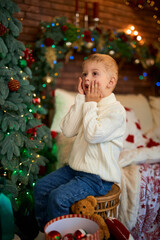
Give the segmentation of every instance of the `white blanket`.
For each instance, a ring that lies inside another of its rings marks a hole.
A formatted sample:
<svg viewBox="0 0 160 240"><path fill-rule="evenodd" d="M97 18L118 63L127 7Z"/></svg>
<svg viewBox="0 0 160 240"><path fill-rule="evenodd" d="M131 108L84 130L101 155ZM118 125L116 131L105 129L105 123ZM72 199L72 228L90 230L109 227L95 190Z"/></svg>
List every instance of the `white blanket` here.
<svg viewBox="0 0 160 240"><path fill-rule="evenodd" d="M126 151L122 151L120 155L119 161L121 168L122 172L121 185L121 199L119 209L118 219L124 224L129 231L135 226L137 220L138 208L139 210L140 189L141 175L139 171L140 165L137 164L147 163L151 163L160 162L160 146L155 146L157 147L147 148L146 147L142 148L134 149Z"/></svg>

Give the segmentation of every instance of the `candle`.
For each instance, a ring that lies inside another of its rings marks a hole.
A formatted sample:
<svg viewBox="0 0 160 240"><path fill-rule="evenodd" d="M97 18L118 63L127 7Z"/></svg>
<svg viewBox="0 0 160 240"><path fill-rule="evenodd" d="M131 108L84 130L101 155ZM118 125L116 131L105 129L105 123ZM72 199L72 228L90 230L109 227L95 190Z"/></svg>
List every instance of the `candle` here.
<svg viewBox="0 0 160 240"><path fill-rule="evenodd" d="M85 15L88 15L88 4L89 3L85 2Z"/></svg>
<svg viewBox="0 0 160 240"><path fill-rule="evenodd" d="M84 21L84 27L86 31L88 28L88 4L89 3L85 2L85 8Z"/></svg>
<svg viewBox="0 0 160 240"><path fill-rule="evenodd" d="M77 14L78 10L78 0L76 0L75 7L75 11Z"/></svg>
<svg viewBox="0 0 160 240"><path fill-rule="evenodd" d="M98 2L94 2L93 5L93 18L98 18L99 17L98 14L99 6Z"/></svg>

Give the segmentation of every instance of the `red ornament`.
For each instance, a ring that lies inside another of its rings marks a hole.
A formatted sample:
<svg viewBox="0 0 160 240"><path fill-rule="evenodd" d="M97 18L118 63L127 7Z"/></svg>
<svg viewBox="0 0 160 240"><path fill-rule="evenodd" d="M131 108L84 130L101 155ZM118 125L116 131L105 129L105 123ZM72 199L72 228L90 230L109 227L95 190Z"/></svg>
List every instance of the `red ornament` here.
<svg viewBox="0 0 160 240"><path fill-rule="evenodd" d="M46 173L46 166L39 166L39 175L42 176Z"/></svg>
<svg viewBox="0 0 160 240"><path fill-rule="evenodd" d="M20 88L20 84L18 80L14 79L12 79L8 82L8 86L11 92L12 91L16 91Z"/></svg>
<svg viewBox="0 0 160 240"><path fill-rule="evenodd" d="M41 99L37 97L35 98L33 98L32 101L33 103L38 105L41 101Z"/></svg>
<svg viewBox="0 0 160 240"><path fill-rule="evenodd" d="M55 97L55 90L52 90L52 96Z"/></svg>
<svg viewBox="0 0 160 240"><path fill-rule="evenodd" d="M84 40L87 42L91 42L91 31L87 30L84 32Z"/></svg>
<svg viewBox="0 0 160 240"><path fill-rule="evenodd" d="M33 50L26 48L24 52L23 60L24 58L27 62L27 66L30 67L31 67L31 65L35 60L33 57Z"/></svg>
<svg viewBox="0 0 160 240"><path fill-rule="evenodd" d="M61 234L57 231L52 231L48 233L48 237L49 236L54 240L58 240L62 239L62 238Z"/></svg>
<svg viewBox="0 0 160 240"><path fill-rule="evenodd" d="M65 25L64 24L61 28L64 33L68 28L69 27Z"/></svg>
<svg viewBox="0 0 160 240"><path fill-rule="evenodd" d="M0 22L0 36L3 36L6 32L7 31L6 27L2 24Z"/></svg>
<svg viewBox="0 0 160 240"><path fill-rule="evenodd" d="M63 240L75 240L75 238L73 234L71 233L66 234L63 238Z"/></svg>
<svg viewBox="0 0 160 240"><path fill-rule="evenodd" d="M53 131L51 131L51 133L52 139L56 138L57 134L57 132Z"/></svg>
<svg viewBox="0 0 160 240"><path fill-rule="evenodd" d="M53 39L49 38L46 38L44 41L44 42L47 47L52 46L54 42Z"/></svg>
<svg viewBox="0 0 160 240"><path fill-rule="evenodd" d="M128 40L128 38L124 33L120 35L120 39L124 42L127 42Z"/></svg>
<svg viewBox="0 0 160 240"><path fill-rule="evenodd" d="M78 229L80 230L76 230L74 234L76 240L81 239L86 236L86 232L82 229Z"/></svg>
<svg viewBox="0 0 160 240"><path fill-rule="evenodd" d="M96 27L95 30L98 30L96 31L100 34L102 34L102 30L98 27Z"/></svg>

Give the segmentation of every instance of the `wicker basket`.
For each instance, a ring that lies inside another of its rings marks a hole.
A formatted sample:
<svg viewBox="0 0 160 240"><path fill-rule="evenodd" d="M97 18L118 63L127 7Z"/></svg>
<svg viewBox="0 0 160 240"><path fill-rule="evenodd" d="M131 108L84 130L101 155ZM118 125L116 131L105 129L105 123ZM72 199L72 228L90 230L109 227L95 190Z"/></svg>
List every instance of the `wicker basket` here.
<svg viewBox="0 0 160 240"><path fill-rule="evenodd" d="M95 209L95 213L101 215L105 220L108 217L117 217L117 208L120 202L119 198L120 194L120 187L116 184L114 184L111 189L106 195L102 196L100 196L96 197L97 201L97 205Z"/></svg>

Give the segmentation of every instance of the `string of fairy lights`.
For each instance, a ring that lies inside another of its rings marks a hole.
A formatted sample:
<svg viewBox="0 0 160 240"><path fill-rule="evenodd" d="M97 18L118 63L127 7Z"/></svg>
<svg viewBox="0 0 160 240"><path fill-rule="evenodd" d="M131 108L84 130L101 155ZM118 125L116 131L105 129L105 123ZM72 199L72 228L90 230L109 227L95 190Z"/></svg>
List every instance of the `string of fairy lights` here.
<svg viewBox="0 0 160 240"><path fill-rule="evenodd" d="M29 166L28 171L26 174L27 177L29 177L31 169L33 164L37 162L40 157L40 155L36 153L34 154L31 152L27 152L27 149L24 149L22 153L22 155L27 154L27 160L25 160L22 162L21 162L14 167L15 170L12 173L13 176L17 174L19 175L24 174L22 169L19 168L23 165L24 165L29 162L30 163ZM25 118L25 121L32 120L33 118L34 117L29 114L33 112L34 111L30 108L28 113L28 112L24 114L16 115L15 115L9 111L5 110L7 109L2 109L2 106L1 109L3 112L3 113L8 115L12 117L12 118L19 119L19 117L21 118ZM30 77L29 76L21 70L19 72L22 77L20 78L23 79L24 81L26 80ZM6 167L1 175L2 176L6 177L7 175L7 171L9 171L10 170ZM12 72L11 76L12 74L13 76L13 69L6 66L4 69L9 70ZM11 135L12 131L12 130L8 131L7 131L5 135L7 136ZM18 184L19 188L22 184L22 182L19 182ZM33 96L36 97L36 95L37 94L33 93ZM28 93L28 96L32 95L30 94L32 93ZM16 135L15 133L15 137L18 137L17 133ZM40 139L39 143L41 144L42 142ZM34 145L35 149L37 148L36 144L35 146ZM24 73L27 76L23 76ZM48 136L44 136L45 139ZM3 167L0 167L0 169L3 169ZM34 186L35 183L31 184ZM40 107L41 107L41 105L37 106ZM22 57L19 58L22 59ZM11 77L12 80L12 76ZM2 69L3 70L3 67Z"/></svg>
<svg viewBox="0 0 160 240"><path fill-rule="evenodd" d="M152 0L142 0L144 1L138 0L124 0L125 4L127 5L135 8L135 7L142 10L145 9L146 6L149 6L153 11L153 15L152 17L157 26L157 29L160 30L160 14L159 10L160 10L158 6L157 5L156 1ZM160 40L160 33L157 39L159 42Z"/></svg>

